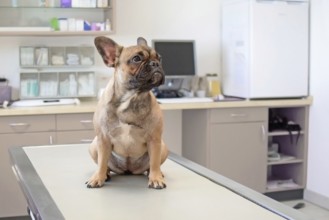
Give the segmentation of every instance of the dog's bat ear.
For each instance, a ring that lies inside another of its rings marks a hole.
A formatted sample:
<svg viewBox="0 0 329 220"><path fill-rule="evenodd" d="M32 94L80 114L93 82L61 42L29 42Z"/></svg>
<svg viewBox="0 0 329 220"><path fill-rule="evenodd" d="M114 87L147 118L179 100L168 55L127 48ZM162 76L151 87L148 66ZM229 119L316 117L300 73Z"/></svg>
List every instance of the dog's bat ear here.
<svg viewBox="0 0 329 220"><path fill-rule="evenodd" d="M110 67L114 67L116 62L116 58L119 57L120 54L122 50L122 46L119 46L116 42L109 38L102 36L95 38L94 43L103 60L106 65Z"/></svg>
<svg viewBox="0 0 329 220"><path fill-rule="evenodd" d="M147 46L147 41L142 37L138 37L137 42L138 45L141 46Z"/></svg>

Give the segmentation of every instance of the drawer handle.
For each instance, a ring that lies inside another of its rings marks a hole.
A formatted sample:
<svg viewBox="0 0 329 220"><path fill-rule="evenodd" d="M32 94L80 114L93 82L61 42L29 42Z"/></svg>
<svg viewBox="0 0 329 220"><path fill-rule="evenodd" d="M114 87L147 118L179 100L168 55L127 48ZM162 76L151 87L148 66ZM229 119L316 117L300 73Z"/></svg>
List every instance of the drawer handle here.
<svg viewBox="0 0 329 220"><path fill-rule="evenodd" d="M25 126L25 127L30 125L27 123L10 123L12 124L8 124L12 127L21 127Z"/></svg>
<svg viewBox="0 0 329 220"><path fill-rule="evenodd" d="M90 143L94 140L90 139L81 139L80 142L83 143Z"/></svg>
<svg viewBox="0 0 329 220"><path fill-rule="evenodd" d="M231 113L231 117L246 117L247 115L248 114L240 113L242 114L236 113Z"/></svg>
<svg viewBox="0 0 329 220"><path fill-rule="evenodd" d="M266 140L266 130L264 125L261 126L262 134L262 138L265 143Z"/></svg>
<svg viewBox="0 0 329 220"><path fill-rule="evenodd" d="M80 123L84 124L88 124L94 122L91 120L81 120Z"/></svg>

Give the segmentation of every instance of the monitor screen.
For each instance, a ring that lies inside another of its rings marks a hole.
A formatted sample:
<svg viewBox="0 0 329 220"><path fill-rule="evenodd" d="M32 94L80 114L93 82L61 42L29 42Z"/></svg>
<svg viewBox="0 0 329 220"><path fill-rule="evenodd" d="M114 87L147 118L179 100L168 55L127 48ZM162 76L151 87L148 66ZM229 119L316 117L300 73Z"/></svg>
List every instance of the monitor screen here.
<svg viewBox="0 0 329 220"><path fill-rule="evenodd" d="M176 76L178 77L191 76L195 75L195 62L194 45L194 41L166 41L154 40L153 45L154 49L161 55L162 59L162 65L166 76Z"/></svg>

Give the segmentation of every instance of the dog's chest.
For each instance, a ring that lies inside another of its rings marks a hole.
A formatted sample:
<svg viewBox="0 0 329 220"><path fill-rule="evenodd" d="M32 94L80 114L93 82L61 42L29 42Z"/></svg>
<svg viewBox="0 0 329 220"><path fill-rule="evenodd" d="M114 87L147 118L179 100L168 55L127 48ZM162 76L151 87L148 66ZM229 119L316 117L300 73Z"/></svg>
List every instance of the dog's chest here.
<svg viewBox="0 0 329 220"><path fill-rule="evenodd" d="M110 133L111 138L113 145L113 150L117 153L124 156L135 156L140 154L141 153L141 149L145 148L145 143L143 129L139 128L134 125L123 123L119 121L116 126Z"/></svg>

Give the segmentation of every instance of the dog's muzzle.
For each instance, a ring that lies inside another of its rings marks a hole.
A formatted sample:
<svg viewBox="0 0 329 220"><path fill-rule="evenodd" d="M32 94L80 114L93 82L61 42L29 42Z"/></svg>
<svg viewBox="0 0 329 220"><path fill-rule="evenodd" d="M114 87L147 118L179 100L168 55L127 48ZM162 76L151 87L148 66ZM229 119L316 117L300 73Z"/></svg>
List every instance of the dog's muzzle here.
<svg viewBox="0 0 329 220"><path fill-rule="evenodd" d="M157 61L151 60L148 65L152 68L152 84L155 86L159 86L163 84L164 84L165 79L163 70L161 65L159 61Z"/></svg>
<svg viewBox="0 0 329 220"><path fill-rule="evenodd" d="M163 84L164 84L165 78L163 72L157 71L156 70L153 74L151 80L152 78L152 82L151 84L155 86L159 86Z"/></svg>

